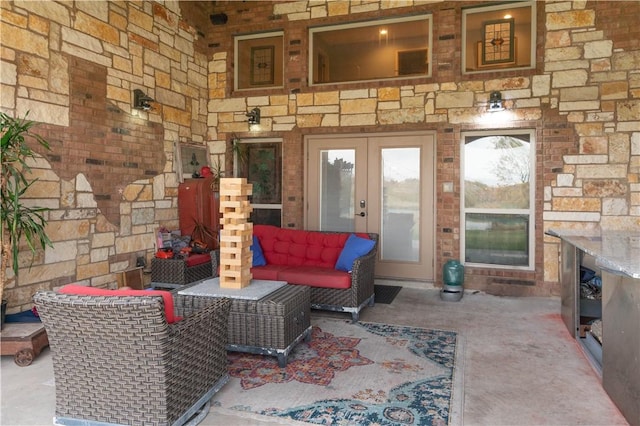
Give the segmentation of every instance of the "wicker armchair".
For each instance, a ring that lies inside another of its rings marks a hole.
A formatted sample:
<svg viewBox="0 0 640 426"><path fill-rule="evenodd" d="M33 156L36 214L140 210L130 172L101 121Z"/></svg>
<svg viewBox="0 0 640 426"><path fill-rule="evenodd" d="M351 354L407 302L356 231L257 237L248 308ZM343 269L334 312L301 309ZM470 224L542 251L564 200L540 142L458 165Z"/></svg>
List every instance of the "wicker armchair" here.
<svg viewBox="0 0 640 426"><path fill-rule="evenodd" d="M140 424L167 425L198 424L208 413L210 399L228 381L226 344L231 301L227 299L201 298L174 294L174 314L184 318L169 325L165 315L163 298L156 296L83 296L44 291L36 293L34 300L47 333L52 353L56 394L55 424L71 425Z"/></svg>

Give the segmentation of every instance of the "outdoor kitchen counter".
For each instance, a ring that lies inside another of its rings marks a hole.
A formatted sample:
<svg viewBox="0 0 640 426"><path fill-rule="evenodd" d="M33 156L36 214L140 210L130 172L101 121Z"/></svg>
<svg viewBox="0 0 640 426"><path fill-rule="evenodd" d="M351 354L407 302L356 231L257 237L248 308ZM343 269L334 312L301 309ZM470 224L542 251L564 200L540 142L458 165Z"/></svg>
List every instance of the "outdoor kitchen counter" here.
<svg viewBox="0 0 640 426"><path fill-rule="evenodd" d="M571 334L585 347L579 334L580 320L580 267L585 254L593 256L602 279L601 319L602 323L601 370L603 387L631 425L640 425L640 343L640 230L556 230L547 230L547 234L561 239L560 279L561 283L561 315Z"/></svg>
<svg viewBox="0 0 640 426"><path fill-rule="evenodd" d="M636 279L640 279L640 230L633 231L629 230L603 230L598 228L591 230L549 230L547 234L558 237L595 258L598 265L609 272L616 274L620 273Z"/></svg>

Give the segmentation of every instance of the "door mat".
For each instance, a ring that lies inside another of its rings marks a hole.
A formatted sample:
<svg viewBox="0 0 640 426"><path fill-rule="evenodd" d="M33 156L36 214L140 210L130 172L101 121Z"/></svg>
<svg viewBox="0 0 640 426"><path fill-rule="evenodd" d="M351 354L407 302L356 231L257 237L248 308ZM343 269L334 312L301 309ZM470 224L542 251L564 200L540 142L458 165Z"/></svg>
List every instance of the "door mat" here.
<svg viewBox="0 0 640 426"><path fill-rule="evenodd" d="M401 286L383 285L374 285L375 303L388 304L390 305L402 288Z"/></svg>

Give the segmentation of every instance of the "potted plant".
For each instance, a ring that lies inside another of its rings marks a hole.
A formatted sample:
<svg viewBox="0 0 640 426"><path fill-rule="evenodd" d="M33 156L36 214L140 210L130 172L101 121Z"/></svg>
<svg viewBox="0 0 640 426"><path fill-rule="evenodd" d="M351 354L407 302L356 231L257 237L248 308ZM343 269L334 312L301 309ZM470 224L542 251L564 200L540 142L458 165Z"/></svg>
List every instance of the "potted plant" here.
<svg viewBox="0 0 640 426"><path fill-rule="evenodd" d="M29 178L30 168L27 160L35 158L35 153L27 143L26 137L32 139L48 150L50 145L41 136L31 133L31 128L37 123L27 120L28 111L24 119L10 117L0 111L1 153L2 173L0 178L1 200L1 251L2 265L0 269L0 299L3 303L2 322L4 322L4 314L6 307L3 291L8 281L6 271L7 265L11 264L15 276L18 275L19 266L18 257L21 246L20 242L25 242L32 254L32 261L37 249L52 245L45 231L47 221L44 215L48 208L25 205L22 198L31 185L38 180Z"/></svg>

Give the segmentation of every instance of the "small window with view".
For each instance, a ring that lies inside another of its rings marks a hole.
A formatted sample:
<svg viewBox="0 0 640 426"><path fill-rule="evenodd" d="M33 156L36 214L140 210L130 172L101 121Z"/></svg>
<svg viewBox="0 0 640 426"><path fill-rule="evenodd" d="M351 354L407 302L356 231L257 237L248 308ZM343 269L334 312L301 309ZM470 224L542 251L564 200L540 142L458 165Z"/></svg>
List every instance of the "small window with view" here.
<svg viewBox="0 0 640 426"><path fill-rule="evenodd" d="M467 132L462 135L462 215L461 251L466 264L495 267L532 270L534 265L535 220L534 209L535 202L534 179L535 150L534 133L531 129L505 132Z"/></svg>

